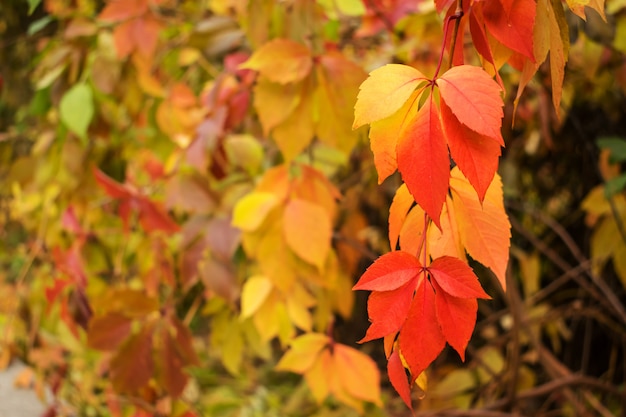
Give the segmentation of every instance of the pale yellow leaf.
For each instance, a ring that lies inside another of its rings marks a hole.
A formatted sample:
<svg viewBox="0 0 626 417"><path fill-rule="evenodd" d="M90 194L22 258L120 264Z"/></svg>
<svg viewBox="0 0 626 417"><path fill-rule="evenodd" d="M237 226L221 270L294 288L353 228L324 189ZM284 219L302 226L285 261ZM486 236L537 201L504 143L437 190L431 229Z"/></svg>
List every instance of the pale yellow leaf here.
<svg viewBox="0 0 626 417"><path fill-rule="evenodd" d="M276 366L276 370L283 371L290 371L296 373L302 374L311 368L318 359L320 353L330 342L328 336L318 333L307 333L298 337L291 342L289 350L285 353Z"/></svg>
<svg viewBox="0 0 626 417"><path fill-rule="evenodd" d="M242 230L247 231L254 231L259 227L267 215L279 202L278 198L273 194L265 192L252 192L241 199L234 208L232 224Z"/></svg>
<svg viewBox="0 0 626 417"><path fill-rule="evenodd" d="M249 278L245 283L242 290L241 299L241 318L243 319L252 316L261 306L265 302L273 288L273 284L267 277L260 275L256 275Z"/></svg>

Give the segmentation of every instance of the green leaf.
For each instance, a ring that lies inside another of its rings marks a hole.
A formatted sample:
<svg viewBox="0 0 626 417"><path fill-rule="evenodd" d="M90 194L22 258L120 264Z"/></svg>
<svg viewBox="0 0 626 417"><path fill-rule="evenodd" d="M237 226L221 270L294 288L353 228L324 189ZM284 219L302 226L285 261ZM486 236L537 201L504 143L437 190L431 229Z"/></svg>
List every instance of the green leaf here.
<svg viewBox="0 0 626 417"><path fill-rule="evenodd" d="M605 187L605 197L610 198L614 195L624 190L626 186L626 173L618 176L607 181Z"/></svg>
<svg viewBox="0 0 626 417"><path fill-rule="evenodd" d="M42 0L28 0L29 7L28 14L28 15L32 15L32 14L39 5L40 4Z"/></svg>
<svg viewBox="0 0 626 417"><path fill-rule="evenodd" d="M88 127L94 115L94 108L92 91L90 87L83 83L75 85L65 93L60 102L60 117L69 130L75 133L83 139L86 139L86 135Z"/></svg>
<svg viewBox="0 0 626 417"><path fill-rule="evenodd" d="M31 23L27 30L27 34L32 35L38 32L44 28L51 22L55 19L53 17L48 15L35 21Z"/></svg>
<svg viewBox="0 0 626 417"><path fill-rule="evenodd" d="M610 160L612 162L619 162L626 161L626 139L618 137L602 137L597 140L598 147L605 149L609 149L611 153Z"/></svg>

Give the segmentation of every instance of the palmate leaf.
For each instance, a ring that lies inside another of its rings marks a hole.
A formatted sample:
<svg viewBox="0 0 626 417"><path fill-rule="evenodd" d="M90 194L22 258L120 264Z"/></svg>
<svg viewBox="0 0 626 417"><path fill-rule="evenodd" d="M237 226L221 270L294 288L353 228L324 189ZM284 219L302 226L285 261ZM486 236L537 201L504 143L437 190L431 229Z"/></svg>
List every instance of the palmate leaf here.
<svg viewBox="0 0 626 417"><path fill-rule="evenodd" d="M441 288L447 293L455 297L468 299L473 298L490 298L483 290L476 276L467 263L455 258L449 256L445 256L436 259L431 263L427 269L430 274Z"/></svg>
<svg viewBox="0 0 626 417"><path fill-rule="evenodd" d="M423 267L418 259L414 256L408 253L401 251L395 251L386 254L378 258L365 272L353 288L355 290L388 291L394 290L416 278L419 273L423 271Z"/></svg>

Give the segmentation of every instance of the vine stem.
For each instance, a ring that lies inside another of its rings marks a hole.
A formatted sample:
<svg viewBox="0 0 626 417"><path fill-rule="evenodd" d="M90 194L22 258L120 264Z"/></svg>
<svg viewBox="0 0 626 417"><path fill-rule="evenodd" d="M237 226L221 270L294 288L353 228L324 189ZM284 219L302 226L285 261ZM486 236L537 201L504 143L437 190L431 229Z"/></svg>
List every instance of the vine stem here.
<svg viewBox="0 0 626 417"><path fill-rule="evenodd" d="M441 51L437 67L435 73L433 77L433 83L435 79L436 80L441 68L443 62L443 58L448 37L449 32L450 22L454 20L456 22L453 34L453 42L451 46L450 59L452 63L453 54L459 26L459 22L463 15L463 11L462 7L461 0L457 0L457 7L454 14L446 18L444 25L444 34Z"/></svg>

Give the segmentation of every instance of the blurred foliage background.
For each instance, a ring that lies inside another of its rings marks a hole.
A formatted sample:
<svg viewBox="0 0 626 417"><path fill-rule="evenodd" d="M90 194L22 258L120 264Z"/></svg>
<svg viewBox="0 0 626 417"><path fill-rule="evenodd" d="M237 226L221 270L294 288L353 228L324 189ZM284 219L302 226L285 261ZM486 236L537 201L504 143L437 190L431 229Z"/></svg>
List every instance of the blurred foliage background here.
<svg viewBox="0 0 626 417"><path fill-rule="evenodd" d="M259 268L269 268L241 248L241 235L230 223L234 207L282 157L260 119L254 73L237 68L253 51L277 36L303 42L318 54L336 50L366 73L387 62L408 63L427 73L438 62L442 21L428 2L390 1L191 1L129 1L116 9L98 0L10 0L0 2L0 369L19 357L31 367L34 387L51 386L54 396L47 415L123 416L133 415L288 416L410 415L382 376L383 406L338 392L319 402L301 376L273 369L286 347L300 331L314 329L373 357L383 370L386 363L381 342L356 345L367 329L366 294L352 294L350 287L374 258L390 249L385 241L388 207L399 180L396 176L379 186L364 132L357 132L349 150L314 141L299 158L329 179L342 195L333 224L332 286L300 264L309 282L289 323L269 329L262 318L241 317L241 296L246 280ZM506 65L500 70L507 89L503 132L506 143L500 167L513 232L507 294L502 293L489 271L475 267L493 300L479 302L479 320L464 364L447 349L429 370L427 394L415 391L417 416L479 416L614 416L626 411L626 176L626 2L611 0L606 3L606 21L589 8L584 21L563 5L569 29L570 48L560 112L552 110L549 67L543 66L523 94L515 112L513 104L520 73ZM280 245L262 256L283 262Z"/></svg>

